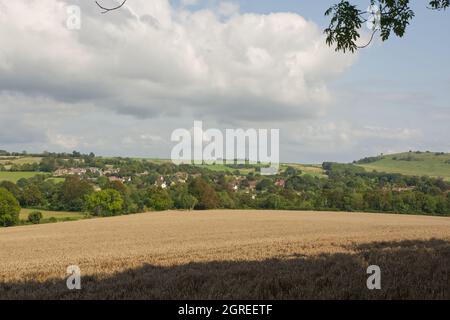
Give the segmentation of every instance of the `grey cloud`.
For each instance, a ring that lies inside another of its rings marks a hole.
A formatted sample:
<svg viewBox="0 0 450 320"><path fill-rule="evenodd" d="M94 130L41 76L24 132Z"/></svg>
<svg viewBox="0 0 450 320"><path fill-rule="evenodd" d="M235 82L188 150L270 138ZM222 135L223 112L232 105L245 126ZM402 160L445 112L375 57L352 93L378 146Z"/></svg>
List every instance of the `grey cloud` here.
<svg viewBox="0 0 450 320"><path fill-rule="evenodd" d="M25 123L16 115L10 116L2 114L0 118L0 145L4 146L22 144L45 143L47 139L45 132L40 129L29 123Z"/></svg>
<svg viewBox="0 0 450 320"><path fill-rule="evenodd" d="M203 120L206 128L281 128L282 160L310 162L331 159L349 161L374 153L433 145L449 147L442 132L448 132L448 110L446 102L432 100L432 94L391 89L398 86L387 84L383 86L371 83L352 86L347 84L336 89L329 85L353 65L356 57L337 54L326 46L320 27L296 14L279 13L270 15L238 14L226 19L212 10L191 11L173 7L165 0L134 0L123 10L103 16L93 1L20 0L0 1L0 144L20 149L67 151L74 149L112 155L166 157L171 153L170 133L177 128L191 128L194 120ZM82 29L70 32L65 26L67 4L78 5L82 8ZM418 105L431 102L436 110L433 124L423 124L423 111Z"/></svg>
<svg viewBox="0 0 450 320"><path fill-rule="evenodd" d="M257 15L253 14L237 15L223 21L213 11L205 10L191 13L187 11L179 12L165 0L145 1L133 1L133 5L119 13L102 15L93 3L49 0L39 6L36 1L27 7L24 0L4 3L7 13L0 23L0 36L4 41L0 64L6 65L0 74L0 91L12 91L31 96L42 95L61 102L73 103L92 102L96 107L141 117L152 117L184 113L198 115L227 117L231 120L238 118L253 121L270 118L314 117L326 103L327 92L326 83L352 63L352 58L336 54L323 43L323 36L316 25L295 14ZM67 30L64 26L66 17L65 7L57 4L79 4L82 9L82 28L78 31ZM30 30L20 39L11 35L25 27ZM14 14L24 15L20 20Z"/></svg>

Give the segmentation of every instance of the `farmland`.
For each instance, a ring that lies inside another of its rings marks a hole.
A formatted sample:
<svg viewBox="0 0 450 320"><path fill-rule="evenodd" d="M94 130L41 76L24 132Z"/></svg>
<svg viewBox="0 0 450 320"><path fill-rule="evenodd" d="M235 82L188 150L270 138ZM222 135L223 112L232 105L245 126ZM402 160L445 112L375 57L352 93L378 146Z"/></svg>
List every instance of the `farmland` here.
<svg viewBox="0 0 450 320"><path fill-rule="evenodd" d="M0 164L6 165L7 166L13 164L28 164L39 163L42 159L42 157L21 156L0 156Z"/></svg>
<svg viewBox="0 0 450 320"><path fill-rule="evenodd" d="M23 178L27 179L30 178L31 178L39 174L42 174L42 172L14 172L4 171L0 171L0 181L10 181L15 183L19 180Z"/></svg>
<svg viewBox="0 0 450 320"><path fill-rule="evenodd" d="M378 161L362 164L358 164L366 169L366 171L371 171L375 170L379 172L396 173L407 175L420 176L441 177L447 180L450 180L450 154L443 154L428 152L423 152L419 153L415 152L409 152L405 153L402 153L382 156Z"/></svg>
<svg viewBox="0 0 450 320"><path fill-rule="evenodd" d="M257 173L257 168L264 167L268 167L270 164L257 164L255 163L251 164L247 167L237 169L232 167L234 165L228 165L224 163L215 163L213 164L200 164L194 165L197 167L210 170L216 172L224 172L231 173L237 171L244 175L251 173ZM302 174L306 174L317 177L325 177L324 169L323 171L321 164L310 164L288 163L281 163L280 166L280 171L284 171L287 167L292 167L302 172ZM134 158L136 160L145 160L157 164L166 164L171 163L171 160L165 159L156 159Z"/></svg>
<svg viewBox="0 0 450 320"><path fill-rule="evenodd" d="M357 213L283 211L219 211L149 213L55 224L27 226L0 229L1 249L0 254L0 298L48 298L177 299L222 298L249 299L288 299L323 298L343 299L430 298L437 299L450 298L450 219L443 217ZM82 269L82 291L69 291L65 286L66 267L75 264ZM379 265L382 271L382 290L369 291L366 286L366 270L369 265Z"/></svg>
<svg viewBox="0 0 450 320"><path fill-rule="evenodd" d="M280 166L281 170L285 170L288 167L292 167L302 172L302 174L306 175L310 175L314 177L318 177L321 178L326 177L325 173L320 164L300 164L293 163L289 164L283 164Z"/></svg>

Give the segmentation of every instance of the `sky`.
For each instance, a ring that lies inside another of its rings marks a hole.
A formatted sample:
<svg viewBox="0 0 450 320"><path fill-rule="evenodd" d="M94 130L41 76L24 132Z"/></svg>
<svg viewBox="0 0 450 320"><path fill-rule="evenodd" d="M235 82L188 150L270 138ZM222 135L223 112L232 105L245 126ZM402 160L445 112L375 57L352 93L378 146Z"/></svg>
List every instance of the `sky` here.
<svg viewBox="0 0 450 320"><path fill-rule="evenodd" d="M412 2L416 15L403 38L393 37L385 43L376 38L369 47L354 54L337 53L325 44L323 31L329 20L322 13L336 1L282 0L257 0L226 1L204 0L129 0L125 8L103 15L92 0L0 0L0 149L15 151L93 152L99 155L168 158L175 143L170 140L171 133L178 128L191 129L195 120L203 122L204 128L280 129L280 158L282 162L320 163L324 161L353 161L367 156L411 150L450 151L450 43L446 40L450 25L449 12L433 12L425 9L425 2ZM81 27L73 30L66 26L72 22L68 5L81 8ZM363 9L369 1L354 0ZM105 6L114 4L114 0L103 0ZM368 30L362 29L363 36L368 37Z"/></svg>

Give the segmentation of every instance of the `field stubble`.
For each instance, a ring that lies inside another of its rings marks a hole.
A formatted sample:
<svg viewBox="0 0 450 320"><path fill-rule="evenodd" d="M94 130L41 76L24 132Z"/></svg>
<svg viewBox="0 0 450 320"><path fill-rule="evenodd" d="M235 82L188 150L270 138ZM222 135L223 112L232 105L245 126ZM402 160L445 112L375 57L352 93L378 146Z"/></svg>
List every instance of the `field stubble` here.
<svg viewBox="0 0 450 320"><path fill-rule="evenodd" d="M151 213L57 224L29 226L0 229L0 298L51 298L74 299L82 298L143 299L193 299L204 298L245 299L360 298L364 299L409 298L450 299L450 218L357 213L261 211L206 211L202 212L175 212ZM79 265L82 272L82 291L69 291L65 286L66 268L70 265ZM382 290L369 291L366 286L366 267L374 264L380 266L382 271Z"/></svg>

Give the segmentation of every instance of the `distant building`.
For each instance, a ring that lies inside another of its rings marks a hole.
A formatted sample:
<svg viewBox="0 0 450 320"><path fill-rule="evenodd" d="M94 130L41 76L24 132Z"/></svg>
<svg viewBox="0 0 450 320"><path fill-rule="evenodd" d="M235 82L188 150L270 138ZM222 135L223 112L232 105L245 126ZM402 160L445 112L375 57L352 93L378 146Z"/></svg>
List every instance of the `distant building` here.
<svg viewBox="0 0 450 320"><path fill-rule="evenodd" d="M82 175L86 174L87 170L88 169L82 168L64 168L62 169L57 169L53 174L54 176L59 177L70 175Z"/></svg>
<svg viewBox="0 0 450 320"><path fill-rule="evenodd" d="M285 182L287 182L283 179L277 179L275 182L275 186L279 187L283 187L285 186Z"/></svg>
<svg viewBox="0 0 450 320"><path fill-rule="evenodd" d="M118 181L123 183L124 181L125 183L125 179L123 178L122 178L115 176L112 176L108 177L108 178L110 182Z"/></svg>
<svg viewBox="0 0 450 320"><path fill-rule="evenodd" d="M120 169L115 169L109 168L111 169L105 169L103 172L104 175L114 175L119 173L120 171Z"/></svg>
<svg viewBox="0 0 450 320"><path fill-rule="evenodd" d="M166 189L167 187L167 183L165 181L163 176L161 176L155 181L154 185L157 187L161 187L159 188Z"/></svg>
<svg viewBox="0 0 450 320"><path fill-rule="evenodd" d="M252 190L256 189L257 181L255 180L251 181L248 181L248 188Z"/></svg>
<svg viewBox="0 0 450 320"><path fill-rule="evenodd" d="M185 184L186 183L188 178L188 174L185 172L177 172L175 175L177 182L181 184Z"/></svg>

